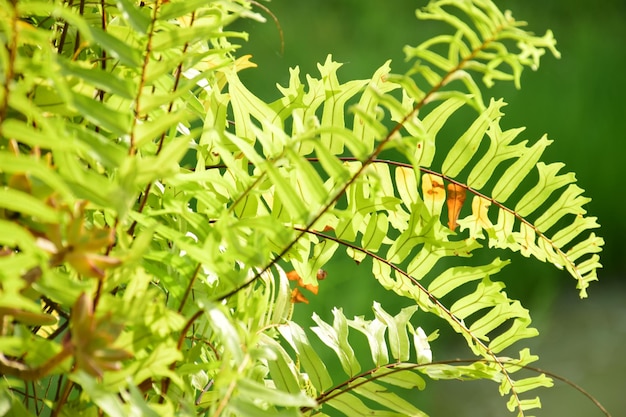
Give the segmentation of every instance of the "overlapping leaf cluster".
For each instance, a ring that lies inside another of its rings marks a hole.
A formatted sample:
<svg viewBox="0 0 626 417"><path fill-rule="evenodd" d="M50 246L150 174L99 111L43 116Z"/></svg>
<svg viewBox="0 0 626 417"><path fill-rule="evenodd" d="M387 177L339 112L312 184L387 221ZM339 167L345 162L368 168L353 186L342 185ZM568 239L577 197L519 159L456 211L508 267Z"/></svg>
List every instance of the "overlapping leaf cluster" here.
<svg viewBox="0 0 626 417"><path fill-rule="evenodd" d="M536 68L546 49L558 56L551 32L540 38L522 29L522 24L487 0L432 1L417 17L444 21L452 31L405 50L414 65L406 74L393 74L388 61L368 80L338 81L339 64L330 58L319 66L319 78L309 75L303 83L297 67L275 102L265 103L246 88L236 73L253 65L246 56L238 56L232 40L246 35L228 31L228 24L240 17L261 19L248 0L184 1L4 1L0 1L0 171L2 175L0 234L0 281L2 408L17 415L72 414L96 407L110 415L323 415L334 411L358 416L385 409L392 415L425 415L400 396L398 389L424 389L428 378L492 379L519 416L540 404L524 392L552 383L545 375L516 379L514 373L536 359L521 345L517 359L507 357L517 342L536 335L528 311L503 291L503 284L492 279L508 262L497 258L484 266L470 262L471 253L485 245L517 251L566 269L576 279L582 296L595 277L602 240L588 231L599 225L582 208L586 201L572 174L559 174L564 165L538 162L549 140L515 141L522 129L501 130L503 100L485 99L476 79L489 86L496 80L512 80L518 87L523 67ZM372 277L383 287L415 302L394 317L374 302L374 319L347 319L338 308L331 325L314 316L317 326L307 330L291 320L293 301L302 300L290 287L290 278L309 289L317 287L324 265L340 250L356 260L372 259ZM417 310L439 316L464 338L477 360L467 364L433 362L428 336L410 320ZM334 381L309 336L314 335L335 353L347 379ZM459 110L473 108L477 115L458 136L451 127ZM366 336L371 362L357 359L354 331Z"/></svg>

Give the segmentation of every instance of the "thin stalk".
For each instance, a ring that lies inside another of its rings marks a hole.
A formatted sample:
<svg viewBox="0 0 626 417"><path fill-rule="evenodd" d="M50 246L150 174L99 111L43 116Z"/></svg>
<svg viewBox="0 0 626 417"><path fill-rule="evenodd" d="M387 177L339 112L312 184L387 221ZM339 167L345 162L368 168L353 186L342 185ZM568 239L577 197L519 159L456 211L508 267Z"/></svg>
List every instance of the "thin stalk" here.
<svg viewBox="0 0 626 417"><path fill-rule="evenodd" d="M146 81L147 73L147 69L150 62L150 58L152 51L152 42L155 29L155 23L161 1L156 1L154 5L153 14L151 20L148 36L143 59L137 92L134 102L134 116L132 119L132 123L130 131L130 144L128 152L130 156L134 156L137 150L136 147L136 129L138 121L142 118L141 104L141 100Z"/></svg>
<svg viewBox="0 0 626 417"><path fill-rule="evenodd" d="M193 324L204 312L204 310L199 310L187 321L179 337L177 345L177 349L181 350L186 337L186 335ZM171 379L168 377L161 382L161 396L158 403L163 403L169 389ZM176 361L169 365L169 370L174 371L176 368L177 363Z"/></svg>
<svg viewBox="0 0 626 417"><path fill-rule="evenodd" d="M53 409L50 417L58 417L69 396L70 392L74 385L73 381L68 379L63 389L61 396L55 405L54 409Z"/></svg>
<svg viewBox="0 0 626 417"><path fill-rule="evenodd" d="M64 22L62 31L58 41L57 48L57 52L59 55L62 54L64 47L67 35L69 28L69 24L68 22ZM67 8L71 8L73 4L73 0L69 0L67 3Z"/></svg>
<svg viewBox="0 0 626 417"><path fill-rule="evenodd" d="M145 188L139 203L138 212L142 213L147 203L147 200L153 183L148 183ZM174 72L174 84L172 89L172 93L176 92L178 88L182 74L182 68L183 62L181 60ZM164 144L166 134L164 131L160 137L156 153L156 155L159 155ZM132 236L138 221L134 220L126 233ZM196 17L195 11L191 13L190 20L190 28L194 24ZM168 106L167 114L171 113L173 109L174 101L171 101ZM185 43L182 50L183 55L185 54L190 44ZM140 97L142 87L140 87L136 102L136 108L138 108L139 102L139 95ZM132 139L133 135L131 135L131 149L133 149L133 141ZM155 7L155 13L153 21L156 19L156 11L157 7ZM134 125L137 120L137 115L133 120ZM134 131L134 126L133 124L132 131ZM148 57L149 53L145 55ZM147 48L148 51L151 48ZM152 34L152 29L150 33Z"/></svg>
<svg viewBox="0 0 626 417"><path fill-rule="evenodd" d="M280 55L282 56L284 53L285 46L283 30L278 19L274 13L270 9L264 5L254 0L249 0L249 3L261 9L267 13L272 19L279 33L280 43Z"/></svg>

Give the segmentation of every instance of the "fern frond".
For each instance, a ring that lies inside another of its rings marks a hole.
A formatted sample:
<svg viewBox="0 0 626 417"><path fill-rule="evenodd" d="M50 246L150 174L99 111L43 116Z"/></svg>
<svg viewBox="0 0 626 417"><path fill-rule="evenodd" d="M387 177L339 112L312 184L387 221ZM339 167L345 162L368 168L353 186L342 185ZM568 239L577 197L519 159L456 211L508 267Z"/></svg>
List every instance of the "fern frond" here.
<svg viewBox="0 0 626 417"><path fill-rule="evenodd" d="M404 309L396 316L391 316L382 309L380 305L374 304L374 310L377 317L372 321L366 321L361 317L357 317L353 320L348 320L340 310L334 309L333 314L334 318L332 326L324 322L318 317L314 319L318 325L312 329L326 345L334 351L342 364L344 372L351 378L346 382L332 386L332 380L327 373L319 374L319 370L312 366L312 361L318 361L316 353L304 350L304 345L297 341L304 340L304 331L292 322L279 328L281 334L295 350L300 362L317 391L318 407L330 406L349 416L368 414L382 411L375 411L360 399L362 398L377 404L399 415L426 416L421 411L390 390L386 384L407 389L417 388L424 389L425 381L414 372L403 372L403 364L396 362L392 370L381 364L375 369L360 373L361 366L356 358L348 340L349 328L355 328L361 331L365 328L379 327L380 338L367 338L372 344L374 356L377 350L387 358L389 354L398 361L409 359L410 338L414 331L408 322L417 308ZM324 386L319 379L322 375L326 375ZM384 333L388 333L388 345L385 341ZM312 407L304 407L302 411L306 411ZM385 359L385 365L390 363Z"/></svg>
<svg viewBox="0 0 626 417"><path fill-rule="evenodd" d="M393 263L369 251L344 243L356 251L363 252L373 259L372 273L383 287L405 297L413 299L419 307L446 320L451 327L465 338L468 345L476 355L488 358L493 365L495 372L501 373L509 388L514 402L521 400L515 388L516 384L502 359L497 354L522 339L537 336L537 331L529 327L531 321L527 310L522 307L519 302L510 300L503 291L504 285L490 280L489 276L498 272L507 263L497 260L489 265L477 267L451 267L430 282L428 287ZM442 256L456 256L459 245L452 242L450 247L425 243L415 259L421 259L419 271L429 271ZM446 294L459 288L468 289L463 285L480 279L473 292L454 301L451 307L446 307ZM509 327L500 333L493 331L500 330L505 321ZM465 243L468 253L473 249ZM464 320L471 316L471 323ZM327 240L339 240L328 236ZM396 345L396 349L400 349L401 343Z"/></svg>
<svg viewBox="0 0 626 417"><path fill-rule="evenodd" d="M276 257L290 260L305 282L315 282L314 276L341 244L357 262L368 256L373 258L373 274L385 288L412 299L423 309L439 316L464 337L474 353L490 360L520 413L538 402L522 400L524 382L514 381L505 363L496 355L522 339L535 336L528 311L503 292L503 285L489 279L507 263L498 259L488 265L471 267L451 266L433 278L430 272L447 259L471 255L485 237L481 230L487 231L489 246L500 245L560 266L565 263L564 249L553 244L534 223L505 205L509 198L523 187L525 177L533 170L549 141L545 137L532 146L514 140L522 129L502 132L499 126L504 101L495 99L485 107L475 84L466 82L468 96L459 92L445 93L449 83L456 79L470 79L466 72L474 70L484 73L486 83L495 78L518 80L522 67L535 64L522 53L509 52L507 44L512 37L528 51L539 51L549 43L522 31L510 16L482 14L484 3L466 10L480 33L472 35L468 25L439 8L437 13L458 29L457 35L421 45L413 54L434 66L437 70L420 65L407 75L391 76L386 63L368 83L339 84L335 72L340 67L329 62L320 67L321 81L308 77L309 89L306 93L294 70L289 86L281 89L284 97L265 110L256 110L261 129L251 128L252 142L260 142L269 161L257 165L257 154L252 160L261 175L268 175L273 185L264 197L275 209L283 206L291 194L312 201L316 215L305 220L305 210L287 205L288 217L280 217L298 232L295 239ZM473 194L478 215L474 224L469 225L470 217L462 216L449 223L472 231L468 237L460 238L441 225L448 196L444 181ZM468 103L479 110L478 117L457 140L448 145L440 172L431 167L439 151L440 133L454 112ZM355 137L349 134L339 135L345 120L344 103L367 85L356 105L353 131L363 136L367 149L351 146L352 157L338 156ZM579 207L585 202L570 193L558 204L569 208L548 210L538 225L546 228L569 212L581 213ZM290 117L297 132L303 131L307 119L315 128L313 132L273 146L274 129L284 125ZM321 329L327 342L331 340L344 368L350 374L358 369L344 339L334 339ZM398 148L410 162L397 167L393 176L386 163L380 163L376 157L386 148ZM307 167L312 181L286 179L290 166ZM568 267L579 281L582 290L588 281L580 274L589 264L568 262ZM371 113L377 109L385 109L396 126L390 130ZM441 58L430 47L439 42L450 45L450 56ZM323 172L311 172L297 153L307 155L310 162L320 162ZM486 203L481 198L499 208L499 222L493 227ZM432 88L423 91L409 76L422 75ZM323 183L332 198L322 202L314 191ZM579 222L560 235L562 243L576 231L585 231ZM314 372L314 385L319 390L324 380L310 363L306 372ZM443 101L428 112L421 114L424 105L435 100ZM522 200L529 215L534 212L530 196ZM249 123L251 112L235 118L235 123ZM508 76L500 66L504 61L512 67L512 73ZM462 288L466 295L449 298L445 296ZM332 118L326 107L322 94L331 100ZM315 231L331 227L334 237ZM322 120L314 112L323 104ZM336 204L344 193L346 206ZM296 352L309 344L303 338ZM487 149L481 146L486 136L490 139ZM398 90L402 91L402 100L392 95ZM530 195L539 193L536 186ZM377 361L384 357L378 351ZM484 23L493 18L497 23ZM407 261L406 268L397 267Z"/></svg>
<svg viewBox="0 0 626 417"><path fill-rule="evenodd" d="M348 321L340 310L333 310L334 319L332 326L315 317L318 326L312 329L326 345L332 349L339 360L348 379L331 387L332 379L325 369L316 352L307 348L309 343L304 330L291 321L279 327L280 332L297 354L293 359L273 341L269 342L281 352L281 361L287 358L289 365L284 365L281 372L288 372L292 381L298 380L298 362L302 367L301 387L309 380L317 391L316 407L304 406L302 412L317 410L324 411L325 407L329 406L349 416L384 412L366 404L377 404L392 413L400 415L425 416L423 412L400 397L398 388L423 390L427 382L418 374L424 374L433 379L489 379L500 383L503 395L517 389L518 394L538 387L551 386L551 381L543 375L513 381L509 375L525 367L537 358L530 355L527 350L520 352L520 359L496 357L486 361L476 361L468 365L460 364L455 361L433 362L428 341L421 328L414 329L409 321L416 311L416 307L404 308L397 316L391 316L376 302L373 307L375 319L367 320L360 316ZM372 358L376 363L376 367L360 372L356 371L365 365L358 364L349 340L350 328L366 334ZM536 404L536 400L516 400L522 403L521 407ZM506 370L506 378L502 377L502 370ZM324 379L325 389L320 390L322 383ZM415 353L410 352L412 347Z"/></svg>

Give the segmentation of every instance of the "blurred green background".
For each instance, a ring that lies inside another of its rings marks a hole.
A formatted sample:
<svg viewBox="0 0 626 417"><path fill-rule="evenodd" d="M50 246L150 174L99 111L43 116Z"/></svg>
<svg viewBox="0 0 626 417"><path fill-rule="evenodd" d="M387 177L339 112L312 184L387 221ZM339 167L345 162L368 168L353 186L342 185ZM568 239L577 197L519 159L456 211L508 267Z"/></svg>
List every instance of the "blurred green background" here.
<svg viewBox="0 0 626 417"><path fill-rule="evenodd" d="M520 92L507 83L495 86L485 93L507 101L503 125L508 128L526 126L523 139L535 140L545 133L554 141L542 159L547 162L562 161L577 175L578 183L592 200L586 207L602 224L599 234L605 238L600 282L591 285L589 299L579 300L573 279L568 274L533 260L502 252L496 255L514 260L496 279L504 281L509 294L520 299L533 312L534 324L542 334L528 343L541 358L537 365L579 384L600 400L615 417L626 415L626 349L626 218L623 213L626 202L626 189L623 185L626 165L626 1L545 0L541 2L498 1L500 8L512 10L516 19L528 21L530 30L542 35L549 27L554 33L563 58L543 57L539 72L525 71ZM381 2L358 0L274 0L265 4L279 20L284 36L283 52L278 30L271 16L257 8L269 21L263 24L249 20L237 22L237 29L250 33L250 41L242 46L242 53L251 53L259 68L242 72L241 77L253 92L268 100L278 97L276 84L287 85L289 67L300 66L302 78L308 73L318 76L316 65L332 53L334 60L345 63L339 73L342 80L368 77L388 59L392 59L392 70L399 73L406 67L402 50L403 45L416 45L444 27L438 24L416 20L414 11L427 1L392 0ZM405 303L383 292L373 279L365 263L359 266L338 255L328 267L329 276L309 305L297 305L296 316L301 322L313 324L309 317L314 311L329 321L333 306L342 307L347 316L365 315L371 318L372 299L378 299L389 312L396 313ZM431 382L425 391L409 394L430 416L497 416L512 415L505 410L506 399L499 397L495 383ZM585 417L602 415L586 398L569 387L558 383L554 389L539 391L544 407L535 415L557 417ZM433 344L434 360L469 356L461 339L445 334ZM429 333L443 324L418 313L414 321ZM338 366L329 355L329 367Z"/></svg>

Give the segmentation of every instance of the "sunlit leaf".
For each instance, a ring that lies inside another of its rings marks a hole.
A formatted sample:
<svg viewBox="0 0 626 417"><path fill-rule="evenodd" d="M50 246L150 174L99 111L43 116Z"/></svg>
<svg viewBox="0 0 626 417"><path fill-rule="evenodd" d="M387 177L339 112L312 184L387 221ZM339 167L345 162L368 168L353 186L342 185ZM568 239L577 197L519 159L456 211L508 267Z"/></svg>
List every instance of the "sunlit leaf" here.
<svg viewBox="0 0 626 417"><path fill-rule="evenodd" d="M281 334L298 354L299 358L313 385L319 392L332 386L332 380L325 365L319 357L311 345L302 329L293 323L288 323L278 328Z"/></svg>
<svg viewBox="0 0 626 417"><path fill-rule="evenodd" d="M318 326L311 328L325 344L334 350L338 357L345 373L350 376L357 374L361 370L360 365L356 358L353 350L348 340L348 324L346 318L341 310L334 309L333 314L334 318L332 327L324 322L315 313L312 318Z"/></svg>
<svg viewBox="0 0 626 417"><path fill-rule="evenodd" d="M478 150L484 136L492 121L502 116L500 109L506 104L501 100L492 100L486 111L482 113L470 127L455 143L448 153L442 165L442 172L451 177L457 176L466 166Z"/></svg>

